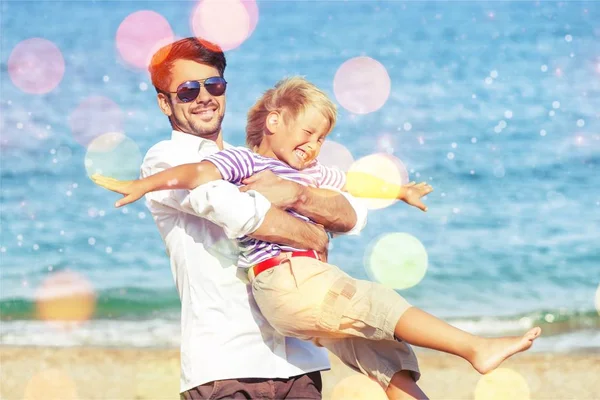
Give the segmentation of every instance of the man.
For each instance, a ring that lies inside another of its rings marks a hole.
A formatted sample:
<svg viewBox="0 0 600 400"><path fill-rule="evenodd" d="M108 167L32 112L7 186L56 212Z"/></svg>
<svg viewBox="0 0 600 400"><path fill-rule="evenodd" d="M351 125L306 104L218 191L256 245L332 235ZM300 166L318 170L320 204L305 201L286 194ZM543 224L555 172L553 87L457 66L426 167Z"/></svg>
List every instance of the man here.
<svg viewBox="0 0 600 400"><path fill-rule="evenodd" d="M281 336L266 323L250 294L250 290L236 267L238 252L236 244L231 239L244 235L301 248L312 248L323 254L327 253L328 239L325 230L352 233L361 230L366 221L366 210L349 202L345 195L322 189L307 188L265 174L254 178L252 186L264 194L252 190L241 192L235 186L223 181L213 182L190 191L172 190L148 193L146 201L165 243L182 305L181 372L181 390L183 398L232 398L238 396L249 398L295 398L318 399L322 388L320 371L329 368L327 352L311 343ZM226 63L224 55L214 45L195 38L186 38L165 47L155 54L149 68L161 110L168 117L173 128L171 139L158 143L149 150L141 168L142 178L173 166L198 161L228 146L223 140L221 127L226 105L224 73ZM277 207L294 209L321 225L302 222Z"/></svg>

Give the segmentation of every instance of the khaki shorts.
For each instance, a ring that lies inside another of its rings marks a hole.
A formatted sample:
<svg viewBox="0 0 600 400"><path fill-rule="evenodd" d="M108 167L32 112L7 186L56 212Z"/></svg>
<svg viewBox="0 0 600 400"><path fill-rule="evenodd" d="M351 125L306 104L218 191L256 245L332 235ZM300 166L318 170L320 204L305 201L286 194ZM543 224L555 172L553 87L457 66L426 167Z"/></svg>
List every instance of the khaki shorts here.
<svg viewBox="0 0 600 400"><path fill-rule="evenodd" d="M411 370L416 381L420 376L417 360L409 345L394 338L394 329L400 317L411 305L392 289L373 282L354 279L337 267L308 257L293 257L285 260L279 265L261 273L251 282L254 297L262 313L272 326L283 335L312 340L327 348L349 366L378 380L381 385L386 389L393 374L401 370Z"/></svg>

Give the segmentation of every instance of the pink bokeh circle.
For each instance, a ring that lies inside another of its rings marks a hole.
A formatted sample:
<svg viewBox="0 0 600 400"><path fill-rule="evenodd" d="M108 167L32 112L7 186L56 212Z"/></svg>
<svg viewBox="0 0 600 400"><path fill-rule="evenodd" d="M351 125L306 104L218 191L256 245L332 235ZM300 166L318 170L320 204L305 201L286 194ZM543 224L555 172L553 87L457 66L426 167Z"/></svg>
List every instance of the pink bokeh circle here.
<svg viewBox="0 0 600 400"><path fill-rule="evenodd" d="M59 48L51 41L41 38L32 38L23 41L17 44L11 53L8 62L8 72L13 84L26 93L37 94L42 94L47 93L56 88L64 76L65 68L65 64L63 56Z"/></svg>
<svg viewBox="0 0 600 400"><path fill-rule="evenodd" d="M156 12L147 10L141 10L133 13L127 16L121 23L116 34L116 46L119 53L123 60L134 67L144 69L148 66L153 53L162 46L173 42L174 36L172 29L168 21L160 14Z"/></svg>
<svg viewBox="0 0 600 400"><path fill-rule="evenodd" d="M108 132L123 132L123 113L118 105L109 98L100 96L91 96L82 101L76 109L71 114L69 118L69 123L74 139L85 148L96 138Z"/></svg>
<svg viewBox="0 0 600 400"><path fill-rule="evenodd" d="M354 159L350 151L343 145L337 142L330 140L326 140L322 145L318 159L320 163L328 167L337 168L345 172L349 170L353 163Z"/></svg>
<svg viewBox="0 0 600 400"><path fill-rule="evenodd" d="M251 36L257 24L259 14L257 5L255 0L200 0L192 13L191 20L191 27L194 35L218 45L224 51L235 49L241 45L245 40Z"/></svg>
<svg viewBox="0 0 600 400"><path fill-rule="evenodd" d="M342 106L349 111L356 114L367 114L376 111L384 105L390 95L391 87L391 81L386 69L380 62L369 57L362 56L348 60L341 65L337 71L334 78L334 92L337 100Z"/></svg>

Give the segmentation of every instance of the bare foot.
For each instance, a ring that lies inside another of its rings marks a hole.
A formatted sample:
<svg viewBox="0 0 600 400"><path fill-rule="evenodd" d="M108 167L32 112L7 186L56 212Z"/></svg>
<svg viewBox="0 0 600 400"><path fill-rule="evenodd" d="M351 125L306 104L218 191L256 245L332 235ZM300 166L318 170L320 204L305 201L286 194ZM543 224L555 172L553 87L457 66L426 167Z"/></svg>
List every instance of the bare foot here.
<svg viewBox="0 0 600 400"><path fill-rule="evenodd" d="M469 360L475 369L483 375L497 368L503 361L517 353L527 350L532 346L533 342L541 333L541 328L535 327L530 330L521 337L516 336L499 338L485 338L479 346L477 346L473 359Z"/></svg>

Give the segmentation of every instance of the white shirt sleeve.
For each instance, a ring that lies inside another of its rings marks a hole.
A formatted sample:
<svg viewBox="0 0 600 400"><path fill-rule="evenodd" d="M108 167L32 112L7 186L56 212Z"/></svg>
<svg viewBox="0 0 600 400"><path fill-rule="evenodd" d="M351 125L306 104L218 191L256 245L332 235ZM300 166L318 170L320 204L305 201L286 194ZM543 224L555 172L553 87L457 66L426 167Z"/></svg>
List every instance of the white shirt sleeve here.
<svg viewBox="0 0 600 400"><path fill-rule="evenodd" d="M367 223L368 210L365 203L354 197L350 194L346 192L342 191L335 187L323 186L321 188L330 190L338 192L344 196L348 201L355 212L357 219L355 226L351 230L347 232L330 232L332 238L343 235L359 235L362 230L363 230Z"/></svg>
<svg viewBox="0 0 600 400"><path fill-rule="evenodd" d="M242 192L234 185L223 180L219 180L202 185L192 190L165 190L146 193L146 203L149 208L162 206L171 208L206 219L223 228L227 236L232 239L244 236L256 230L262 223L271 205L269 201L259 193L254 191ZM186 160L182 157L176 157L159 144L151 149L147 154L141 168L141 177L149 176L171 167L195 161Z"/></svg>
<svg viewBox="0 0 600 400"><path fill-rule="evenodd" d="M355 198L349 193L340 191L341 194L344 195L356 213L357 221L354 227L350 231L342 233L335 233L334 236L343 235L359 235L362 230L363 230L367 223L368 210L365 204L361 201Z"/></svg>
<svg viewBox="0 0 600 400"><path fill-rule="evenodd" d="M227 236L231 239L236 239L254 232L262 223L271 204L265 197L256 191L240 192L236 186L226 181L220 180L204 184L191 191L181 203L185 206L189 205L199 216L207 219L223 228Z"/></svg>

